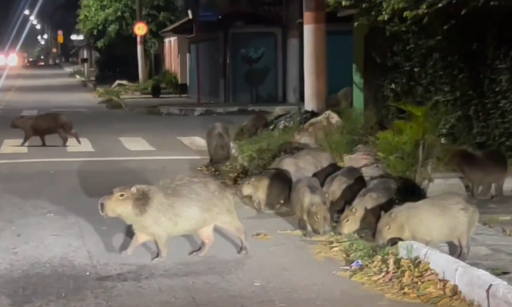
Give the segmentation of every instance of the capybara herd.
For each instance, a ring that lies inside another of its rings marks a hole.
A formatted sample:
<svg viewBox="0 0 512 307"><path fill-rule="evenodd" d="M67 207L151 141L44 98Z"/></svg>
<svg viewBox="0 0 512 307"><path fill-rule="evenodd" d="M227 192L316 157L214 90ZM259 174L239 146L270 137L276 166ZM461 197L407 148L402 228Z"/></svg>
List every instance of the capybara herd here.
<svg viewBox="0 0 512 307"><path fill-rule="evenodd" d="M426 192L413 180L386 174L371 178L366 178L360 168L338 165L331 155L321 149L307 146L293 146L293 142L285 145L291 149L273 162L268 169L241 181L234 192L210 176L179 176L171 180L164 180L155 185L136 185L115 188L112 193L101 198L98 205L99 213L105 217L116 217L133 226L135 236L124 254L131 255L136 247L148 241L154 241L158 248L158 254L153 260L164 259L168 253L167 240L172 237L195 233L200 237L202 244L198 250L190 251L190 255L205 255L214 241L214 227L220 227L239 239L240 243L239 254L248 254L248 246L246 232L236 212L235 203L238 198L259 212L270 211L277 213L285 211L296 217L298 228L306 237L335 233L343 235L352 234L371 239L378 245L392 245L405 240L412 240L434 247L441 243L448 243L450 256L465 260L470 250L470 240L480 216L472 197L490 194L493 184L496 196L503 196L503 185L508 171L507 160L503 153L495 149L479 152L462 149L455 150L447 160L472 185L470 196L448 193L427 197ZM66 147L68 134L80 141L72 123L58 112L35 116L21 116L12 121L11 127L23 130L25 134L22 146L33 136L39 136L44 147L46 135L57 133ZM231 159L233 145L228 127L222 123L216 123L207 131L206 138L210 166L217 168ZM235 136L235 140L247 134L254 135L269 125L265 114L256 114Z"/></svg>

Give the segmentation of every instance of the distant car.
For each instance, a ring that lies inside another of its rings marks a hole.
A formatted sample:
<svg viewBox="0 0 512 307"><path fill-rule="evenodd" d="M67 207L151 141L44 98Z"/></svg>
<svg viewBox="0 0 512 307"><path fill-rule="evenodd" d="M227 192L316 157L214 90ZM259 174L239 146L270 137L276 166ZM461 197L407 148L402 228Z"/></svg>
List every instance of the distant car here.
<svg viewBox="0 0 512 307"><path fill-rule="evenodd" d="M28 59L26 65L30 67L38 66L39 64L39 59Z"/></svg>

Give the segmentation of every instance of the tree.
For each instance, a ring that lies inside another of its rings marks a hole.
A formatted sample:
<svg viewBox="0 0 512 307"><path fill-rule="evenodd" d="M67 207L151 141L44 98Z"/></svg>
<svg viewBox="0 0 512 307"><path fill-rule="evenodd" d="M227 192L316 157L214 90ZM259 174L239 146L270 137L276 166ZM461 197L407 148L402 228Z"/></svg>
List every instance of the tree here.
<svg viewBox="0 0 512 307"><path fill-rule="evenodd" d="M77 28L85 35L91 38L98 48L103 48L107 45L121 38L134 37L133 31L133 27L136 21L135 0L81 0L78 12L78 17ZM184 15L182 8L178 5L176 0L143 0L143 18L149 27L149 32L146 38L146 47L156 46L161 39L159 33L162 29L175 22Z"/></svg>

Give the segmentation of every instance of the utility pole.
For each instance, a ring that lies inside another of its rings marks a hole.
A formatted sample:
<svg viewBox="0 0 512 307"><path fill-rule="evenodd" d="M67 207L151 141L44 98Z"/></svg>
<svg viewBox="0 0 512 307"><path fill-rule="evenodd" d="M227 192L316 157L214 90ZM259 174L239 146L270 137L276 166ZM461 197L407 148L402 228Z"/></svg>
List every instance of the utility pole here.
<svg viewBox="0 0 512 307"><path fill-rule="evenodd" d="M194 36L196 40L196 65L197 93L197 103L201 104L201 87L200 64L200 42L198 41L200 30L199 32L200 24L200 11L201 13L200 4L200 0L196 0L195 3L195 12L193 13L193 17L195 21L194 24Z"/></svg>
<svg viewBox="0 0 512 307"><path fill-rule="evenodd" d="M137 49L138 67L139 79L139 83L142 83L146 81L145 59L144 50L144 37L142 36L137 36ZM136 0L136 22L143 21L142 12L142 1L144 0Z"/></svg>

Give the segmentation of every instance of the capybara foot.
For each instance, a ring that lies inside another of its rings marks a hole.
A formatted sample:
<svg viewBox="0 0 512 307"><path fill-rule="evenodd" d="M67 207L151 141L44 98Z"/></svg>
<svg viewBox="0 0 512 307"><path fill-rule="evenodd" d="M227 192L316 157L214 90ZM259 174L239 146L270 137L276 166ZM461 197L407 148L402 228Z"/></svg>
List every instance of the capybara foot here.
<svg viewBox="0 0 512 307"><path fill-rule="evenodd" d="M202 246L198 248L198 249L190 251L188 255L191 256L204 256L205 252L204 248Z"/></svg>
<svg viewBox="0 0 512 307"><path fill-rule="evenodd" d="M245 255L249 254L248 248L245 244L243 247L242 245L238 251L236 252L241 255Z"/></svg>
<svg viewBox="0 0 512 307"><path fill-rule="evenodd" d="M151 261L154 262L160 262L164 260L166 258L164 257L159 254L157 255L154 257L153 257Z"/></svg>

